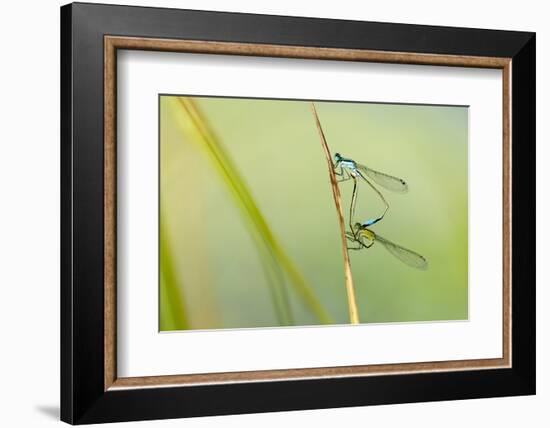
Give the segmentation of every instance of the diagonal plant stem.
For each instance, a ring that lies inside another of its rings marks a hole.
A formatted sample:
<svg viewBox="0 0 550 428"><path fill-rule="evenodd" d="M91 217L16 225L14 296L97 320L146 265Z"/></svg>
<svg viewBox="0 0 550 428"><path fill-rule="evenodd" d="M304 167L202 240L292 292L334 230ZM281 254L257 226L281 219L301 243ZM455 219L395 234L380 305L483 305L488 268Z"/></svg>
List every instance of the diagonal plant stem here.
<svg viewBox="0 0 550 428"><path fill-rule="evenodd" d="M334 170L331 153L322 128L314 103L311 103L311 109L315 119L321 142L327 162L332 191L338 218L342 243L342 247L344 262L344 269L346 292L347 290L349 316L351 324L359 324L359 314L356 301L355 289L353 279L349 254L347 244L345 221L341 195Z"/></svg>
<svg viewBox="0 0 550 428"><path fill-rule="evenodd" d="M297 267L285 251L268 224L265 218L253 198L251 192L213 131L193 100L187 97L178 97L179 104L206 145L208 152L219 171L226 180L239 203L239 206L251 221L255 231L254 236L262 242L261 249L272 261L275 266L281 268L288 276L298 295L308 308L316 315L320 322L328 325L334 322L315 294ZM286 291L281 284L277 300L288 325L294 324Z"/></svg>
<svg viewBox="0 0 550 428"><path fill-rule="evenodd" d="M278 325L287 326L294 324L292 310L283 274L273 252L261 231L255 225L257 220L250 208L254 203L248 191L244 182L229 158L215 141L215 137L206 122L206 118L202 116L193 100L188 98L178 98L179 103L183 107L200 138L205 143L209 153L225 179L224 183L228 184L230 190L235 197L239 207L248 218L253 221L245 224L252 226L250 230L252 237L258 245L259 256L266 278Z"/></svg>

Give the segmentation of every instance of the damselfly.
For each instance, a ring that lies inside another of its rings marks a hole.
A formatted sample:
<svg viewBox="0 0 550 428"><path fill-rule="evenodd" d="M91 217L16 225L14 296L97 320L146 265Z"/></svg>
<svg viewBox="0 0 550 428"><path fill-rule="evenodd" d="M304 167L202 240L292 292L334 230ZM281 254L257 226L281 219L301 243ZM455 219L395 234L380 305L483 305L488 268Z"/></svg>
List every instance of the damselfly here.
<svg viewBox="0 0 550 428"><path fill-rule="evenodd" d="M336 153L334 157L334 170L336 175L340 177L339 182L346 181L350 179L354 179L354 185L352 194L352 198L350 206L349 223L352 233L355 233L353 227L353 219L355 214L355 210L357 195L357 177L361 177L377 194L383 202L385 206L383 213L378 217L366 221L364 225L370 226L382 220L389 209L389 205L380 191L370 182L368 178L372 179L376 183L386 189L400 193L406 193L408 190L408 185L404 180L382 172L377 171L356 162L352 159L343 157L340 153Z"/></svg>
<svg viewBox="0 0 550 428"><path fill-rule="evenodd" d="M422 270L426 270L428 267L428 262L423 256L413 251L396 244L384 238L367 227L366 223L355 223L353 232L346 232L347 239L357 244L355 247L348 247L348 249L355 250L360 250L366 248L370 248L375 242L379 242L389 252L401 261L411 267Z"/></svg>

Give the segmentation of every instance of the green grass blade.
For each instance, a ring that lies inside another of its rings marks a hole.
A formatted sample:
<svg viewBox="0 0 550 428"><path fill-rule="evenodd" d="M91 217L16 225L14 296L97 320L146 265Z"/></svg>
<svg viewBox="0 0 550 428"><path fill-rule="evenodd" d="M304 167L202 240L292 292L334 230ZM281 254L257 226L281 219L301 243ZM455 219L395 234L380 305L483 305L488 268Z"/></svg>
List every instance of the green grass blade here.
<svg viewBox="0 0 550 428"><path fill-rule="evenodd" d="M284 325L291 325L293 321L285 283L279 279L278 269L282 269L287 274L294 289L304 303L318 319L322 323L328 324L333 322L331 317L321 304L297 267L281 246L260 210L243 178L239 174L238 170L192 99L188 97L178 97L177 101L186 120L192 125L196 139L206 150L214 165L224 180L242 212L247 216L251 226L251 233L261 252L261 258L269 260L264 267L271 282L279 285L272 292L275 308Z"/></svg>
<svg viewBox="0 0 550 428"><path fill-rule="evenodd" d="M160 241L160 303L160 331L189 329L191 327L186 313L184 297L183 297L181 281L176 274L169 243L169 239L168 235L165 231L166 227L165 220L161 217L160 222L159 242Z"/></svg>

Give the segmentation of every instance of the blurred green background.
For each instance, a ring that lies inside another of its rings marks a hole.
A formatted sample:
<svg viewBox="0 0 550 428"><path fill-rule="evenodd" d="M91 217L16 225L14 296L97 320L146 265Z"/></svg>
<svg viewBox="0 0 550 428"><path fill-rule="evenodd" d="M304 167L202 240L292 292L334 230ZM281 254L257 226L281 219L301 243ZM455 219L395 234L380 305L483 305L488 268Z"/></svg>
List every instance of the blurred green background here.
<svg viewBox="0 0 550 428"><path fill-rule="evenodd" d="M349 323L339 228L326 163L309 102L301 101L191 97L160 95L160 330L262 327ZM400 195L380 188L391 206L386 218L371 228L385 238L423 255L430 265L427 271L420 271L403 264L378 243L367 250L350 252L361 323L468 319L468 108L462 107L329 102L315 103L332 154L338 152L374 169L406 179L410 192ZM357 215L362 219L377 217L383 207L376 194L365 185L360 186ZM345 207L349 206L352 181L340 184Z"/></svg>

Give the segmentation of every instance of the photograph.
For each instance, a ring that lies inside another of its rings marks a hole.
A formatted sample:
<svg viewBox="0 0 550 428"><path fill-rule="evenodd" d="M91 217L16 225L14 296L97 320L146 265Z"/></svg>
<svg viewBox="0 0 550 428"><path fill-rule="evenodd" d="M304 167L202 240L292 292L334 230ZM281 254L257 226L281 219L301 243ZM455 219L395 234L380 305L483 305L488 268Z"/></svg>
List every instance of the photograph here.
<svg viewBox="0 0 550 428"><path fill-rule="evenodd" d="M188 330L262 328L354 324L435 322L468 320L468 106L382 103L323 100L272 99L171 94L159 94L159 332Z"/></svg>

